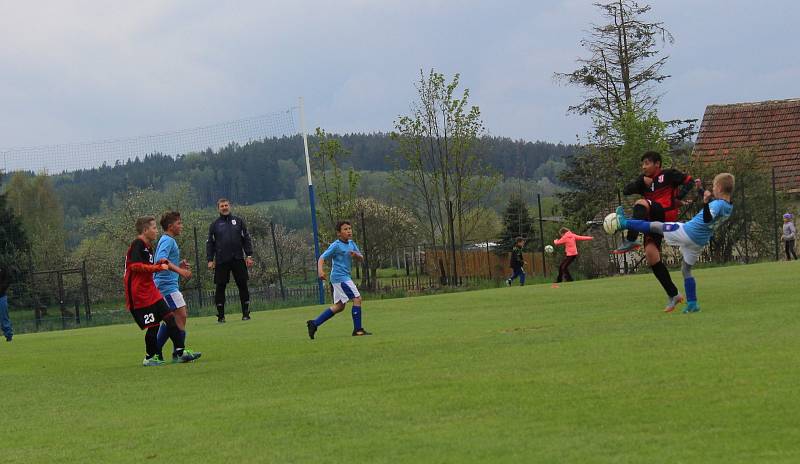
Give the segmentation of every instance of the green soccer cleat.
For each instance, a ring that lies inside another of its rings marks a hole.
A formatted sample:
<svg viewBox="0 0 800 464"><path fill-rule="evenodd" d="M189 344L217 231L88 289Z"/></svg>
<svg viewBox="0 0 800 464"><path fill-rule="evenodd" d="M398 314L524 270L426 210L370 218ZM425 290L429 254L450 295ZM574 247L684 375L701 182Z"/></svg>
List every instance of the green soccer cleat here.
<svg viewBox="0 0 800 464"><path fill-rule="evenodd" d="M165 364L163 360L160 355L154 355L153 357L149 358L145 357L143 361L142 365L146 367L161 366Z"/></svg>
<svg viewBox="0 0 800 464"><path fill-rule="evenodd" d="M173 363L185 363L192 362L201 357L202 353L200 352L194 352L191 350L184 348L183 353L179 356L173 355Z"/></svg>
<svg viewBox="0 0 800 464"><path fill-rule="evenodd" d="M686 314L691 313L695 313L700 311L700 308L697 302L698 301L689 301L686 306L682 312L682 313Z"/></svg>

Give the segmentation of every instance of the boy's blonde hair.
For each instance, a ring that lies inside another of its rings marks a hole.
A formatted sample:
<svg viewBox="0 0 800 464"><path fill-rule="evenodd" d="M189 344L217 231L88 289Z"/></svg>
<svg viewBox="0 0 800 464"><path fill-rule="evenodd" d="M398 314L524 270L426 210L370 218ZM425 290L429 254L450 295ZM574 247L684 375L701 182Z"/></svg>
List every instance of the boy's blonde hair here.
<svg viewBox="0 0 800 464"><path fill-rule="evenodd" d="M720 173L714 177L713 184L715 185L719 185L721 191L728 195L732 195L735 185L735 175L728 173Z"/></svg>

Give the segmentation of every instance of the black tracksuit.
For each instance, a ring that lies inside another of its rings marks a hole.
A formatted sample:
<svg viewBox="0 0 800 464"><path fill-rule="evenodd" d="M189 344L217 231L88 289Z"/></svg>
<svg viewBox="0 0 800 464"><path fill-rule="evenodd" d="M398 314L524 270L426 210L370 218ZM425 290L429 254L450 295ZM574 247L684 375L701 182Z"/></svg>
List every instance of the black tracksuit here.
<svg viewBox="0 0 800 464"><path fill-rule="evenodd" d="M248 276L247 268L244 259L253 253L251 239L243 219L230 214L226 216L221 215L210 225L206 248L207 262L215 261L215 270L214 281L216 285L215 302L220 320L224 316L225 290L232 271L239 293L243 315L249 315L249 292L247 284Z"/></svg>

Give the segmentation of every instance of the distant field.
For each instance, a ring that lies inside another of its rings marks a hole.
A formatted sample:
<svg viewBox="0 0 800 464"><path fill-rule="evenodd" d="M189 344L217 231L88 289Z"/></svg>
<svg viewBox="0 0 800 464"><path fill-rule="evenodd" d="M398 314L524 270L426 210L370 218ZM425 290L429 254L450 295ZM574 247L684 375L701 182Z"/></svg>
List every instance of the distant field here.
<svg viewBox="0 0 800 464"><path fill-rule="evenodd" d="M314 342L307 339L304 322L322 310L319 306L255 313L253 321L216 324L213 318L190 319L189 345L205 354L196 364L142 368L143 334L132 324L17 336L13 343L0 345L0 376L3 388L3 459L4 463L60 462L337 462L420 463L508 462L709 463L800 462L798 359L800 347L797 286L800 264L784 262L697 270L701 313L689 315L661 313L663 298L651 274L569 283L558 289L537 285L364 303L365 326L376 335L353 339L349 311L324 324Z"/></svg>

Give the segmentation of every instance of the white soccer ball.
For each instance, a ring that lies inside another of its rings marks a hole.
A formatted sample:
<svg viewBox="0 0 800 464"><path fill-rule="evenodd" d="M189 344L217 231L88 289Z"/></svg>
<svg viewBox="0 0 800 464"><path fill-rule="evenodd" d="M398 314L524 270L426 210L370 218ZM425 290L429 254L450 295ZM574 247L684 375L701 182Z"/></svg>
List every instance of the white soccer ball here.
<svg viewBox="0 0 800 464"><path fill-rule="evenodd" d="M619 222L616 212L608 214L603 221L603 227L606 233L610 235L614 234L615 232L619 230Z"/></svg>
<svg viewBox="0 0 800 464"><path fill-rule="evenodd" d="M553 253L554 251L554 247L551 245L546 245L544 248L545 252L549 253Z"/></svg>

